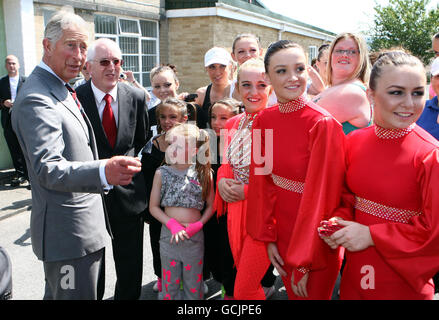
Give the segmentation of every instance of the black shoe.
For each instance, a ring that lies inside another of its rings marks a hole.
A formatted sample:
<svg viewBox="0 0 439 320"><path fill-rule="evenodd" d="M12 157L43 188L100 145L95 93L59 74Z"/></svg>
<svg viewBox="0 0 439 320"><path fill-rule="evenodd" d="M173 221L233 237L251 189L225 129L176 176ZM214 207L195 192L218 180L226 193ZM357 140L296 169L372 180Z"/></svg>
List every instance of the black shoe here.
<svg viewBox="0 0 439 320"><path fill-rule="evenodd" d="M27 179L21 176L20 177L16 177L12 179L11 184L12 187L16 187L23 184L27 182Z"/></svg>
<svg viewBox="0 0 439 320"><path fill-rule="evenodd" d="M16 187L20 185L20 181L18 177L14 177L11 181L11 187Z"/></svg>

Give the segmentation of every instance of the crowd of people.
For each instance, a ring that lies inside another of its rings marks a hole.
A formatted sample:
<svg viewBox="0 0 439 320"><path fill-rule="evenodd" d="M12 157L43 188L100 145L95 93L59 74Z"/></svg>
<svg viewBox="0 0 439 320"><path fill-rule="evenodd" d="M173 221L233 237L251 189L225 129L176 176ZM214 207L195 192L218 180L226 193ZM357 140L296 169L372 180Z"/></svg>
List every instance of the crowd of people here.
<svg viewBox="0 0 439 320"><path fill-rule="evenodd" d="M144 250L151 250L156 281L154 289L162 300L202 300L206 293L205 280L212 278L222 284L224 300L266 300L274 293L275 269L281 277L290 300L331 300L337 278L341 276L340 299L433 299L435 287L434 277L439 269L439 173L439 56L431 66L431 99L426 101L428 89L426 69L420 60L403 49L389 49L372 56L364 39L356 33L341 33L330 43L322 45L312 66L301 46L289 40L280 40L263 49L256 34L238 34L229 53L225 48L213 47L204 54L204 67L211 82L192 93L177 93L181 85L174 65L159 65L150 72L151 93L141 87L130 72L123 71L122 51L113 40L100 38L89 45L85 22L75 14L62 11L50 19L45 29L43 59L10 102L2 97L1 103L9 115L10 128L20 146L32 192L31 238L34 252L43 263L46 282L45 299L102 299L105 274L105 248L111 238L117 278L114 299L139 299L141 291ZM74 284L64 281L66 264L75 270ZM8 55L6 62L10 79L18 76L8 64L19 61ZM144 224L149 228L150 247L143 248ZM87 78L71 87L70 83L80 72ZM17 80L10 80L11 86L17 92ZM439 36L433 36L433 47Z"/></svg>

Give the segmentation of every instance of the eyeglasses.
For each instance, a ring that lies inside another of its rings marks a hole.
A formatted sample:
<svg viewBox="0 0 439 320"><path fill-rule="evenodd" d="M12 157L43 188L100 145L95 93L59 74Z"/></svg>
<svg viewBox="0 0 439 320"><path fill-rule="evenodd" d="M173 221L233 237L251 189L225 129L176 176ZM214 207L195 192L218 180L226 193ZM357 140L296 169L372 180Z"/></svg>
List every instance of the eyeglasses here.
<svg viewBox="0 0 439 320"><path fill-rule="evenodd" d="M334 50L334 53L338 55L345 55L350 56L355 55L359 53L359 51L355 50L345 50L337 49L339 50Z"/></svg>
<svg viewBox="0 0 439 320"><path fill-rule="evenodd" d="M121 59L115 59L111 60L107 59L103 59L99 61L99 64L104 67L106 67L110 65L112 62L114 65L115 66L122 66L123 64L123 60Z"/></svg>

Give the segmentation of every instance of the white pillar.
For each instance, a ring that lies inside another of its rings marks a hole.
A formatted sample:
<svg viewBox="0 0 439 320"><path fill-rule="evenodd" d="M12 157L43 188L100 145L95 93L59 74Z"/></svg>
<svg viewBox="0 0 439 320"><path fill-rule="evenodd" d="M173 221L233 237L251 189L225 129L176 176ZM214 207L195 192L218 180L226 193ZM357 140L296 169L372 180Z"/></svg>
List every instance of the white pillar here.
<svg viewBox="0 0 439 320"><path fill-rule="evenodd" d="M3 0L4 18L5 26L6 44L7 54L12 54L18 56L21 66L20 73L24 75L30 75L36 64L35 24L33 0Z"/></svg>

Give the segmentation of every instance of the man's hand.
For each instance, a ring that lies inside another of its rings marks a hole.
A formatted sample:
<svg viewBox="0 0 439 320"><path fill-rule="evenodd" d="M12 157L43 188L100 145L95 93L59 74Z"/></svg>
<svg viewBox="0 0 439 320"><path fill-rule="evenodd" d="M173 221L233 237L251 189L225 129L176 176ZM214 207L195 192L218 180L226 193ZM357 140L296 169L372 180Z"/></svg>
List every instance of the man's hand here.
<svg viewBox="0 0 439 320"><path fill-rule="evenodd" d="M113 185L127 185L131 182L133 175L141 171L141 164L140 159L126 156L115 156L107 160L105 167L105 174L108 184Z"/></svg>
<svg viewBox="0 0 439 320"><path fill-rule="evenodd" d="M13 103L12 100L8 99L6 100L4 100L3 105L8 108L12 108L13 107Z"/></svg>

